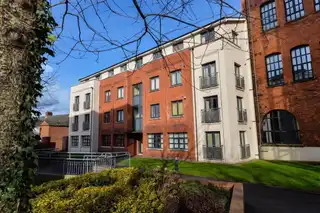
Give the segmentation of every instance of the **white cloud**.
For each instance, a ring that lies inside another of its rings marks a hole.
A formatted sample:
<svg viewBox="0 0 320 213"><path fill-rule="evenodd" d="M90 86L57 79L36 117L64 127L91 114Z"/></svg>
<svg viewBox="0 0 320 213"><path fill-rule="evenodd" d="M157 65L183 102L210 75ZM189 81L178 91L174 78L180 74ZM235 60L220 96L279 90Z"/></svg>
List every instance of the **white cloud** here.
<svg viewBox="0 0 320 213"><path fill-rule="evenodd" d="M43 80L43 84L44 88L43 91L43 95L39 100L38 107L37 107L39 111L43 114L48 111L54 112L52 113L54 114L65 114L69 112L69 95L70 97L69 89L61 88L60 84L58 83L58 79L54 70L50 65L46 65L45 68L42 78Z"/></svg>

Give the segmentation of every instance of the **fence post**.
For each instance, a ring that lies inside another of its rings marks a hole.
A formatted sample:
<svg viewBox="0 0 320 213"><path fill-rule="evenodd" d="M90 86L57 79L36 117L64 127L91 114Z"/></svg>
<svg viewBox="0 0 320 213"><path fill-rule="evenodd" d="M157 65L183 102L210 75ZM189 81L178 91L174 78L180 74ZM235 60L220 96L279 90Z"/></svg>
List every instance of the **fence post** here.
<svg viewBox="0 0 320 213"><path fill-rule="evenodd" d="M129 167L131 167L131 158L129 153L128 152L129 162Z"/></svg>

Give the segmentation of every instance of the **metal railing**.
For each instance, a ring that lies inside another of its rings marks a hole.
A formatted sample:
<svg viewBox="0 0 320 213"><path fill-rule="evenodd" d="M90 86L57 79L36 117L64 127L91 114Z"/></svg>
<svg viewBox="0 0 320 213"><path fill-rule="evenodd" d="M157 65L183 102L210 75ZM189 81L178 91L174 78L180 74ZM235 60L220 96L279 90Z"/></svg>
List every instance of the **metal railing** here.
<svg viewBox="0 0 320 213"><path fill-rule="evenodd" d="M73 106L73 111L79 111L79 103L74 103Z"/></svg>
<svg viewBox="0 0 320 213"><path fill-rule="evenodd" d="M78 123L72 123L72 131L78 131Z"/></svg>
<svg viewBox="0 0 320 213"><path fill-rule="evenodd" d="M105 169L115 168L120 167L130 167L130 154L126 152L106 153L73 153L45 151L39 151L38 155L39 159L38 174L44 174L67 175L79 175L84 174L90 172L99 172Z"/></svg>
<svg viewBox="0 0 320 213"><path fill-rule="evenodd" d="M246 123L247 121L247 111L244 109L237 109L238 111L238 122L241 123Z"/></svg>
<svg viewBox="0 0 320 213"><path fill-rule="evenodd" d="M203 89L214 87L218 86L218 79L217 74L214 76L200 76L200 88Z"/></svg>
<svg viewBox="0 0 320 213"><path fill-rule="evenodd" d="M248 144L244 145L242 145L240 146L241 154L241 159L246 159L250 157L251 156L250 149L250 145Z"/></svg>
<svg viewBox="0 0 320 213"><path fill-rule="evenodd" d="M218 147L213 147L203 146L203 153L204 159L213 160L221 160L223 159L223 155L222 146Z"/></svg>
<svg viewBox="0 0 320 213"><path fill-rule="evenodd" d="M203 123L213 123L220 122L220 109L218 108L214 109L205 109L201 110L202 122Z"/></svg>
<svg viewBox="0 0 320 213"><path fill-rule="evenodd" d="M90 109L90 102L88 101L84 101L84 107L83 105L84 109Z"/></svg>
<svg viewBox="0 0 320 213"><path fill-rule="evenodd" d="M89 130L90 128L90 123L88 122L83 122L83 130Z"/></svg>
<svg viewBox="0 0 320 213"><path fill-rule="evenodd" d="M245 89L245 81L243 76L239 75L235 75L236 88L241 89Z"/></svg>

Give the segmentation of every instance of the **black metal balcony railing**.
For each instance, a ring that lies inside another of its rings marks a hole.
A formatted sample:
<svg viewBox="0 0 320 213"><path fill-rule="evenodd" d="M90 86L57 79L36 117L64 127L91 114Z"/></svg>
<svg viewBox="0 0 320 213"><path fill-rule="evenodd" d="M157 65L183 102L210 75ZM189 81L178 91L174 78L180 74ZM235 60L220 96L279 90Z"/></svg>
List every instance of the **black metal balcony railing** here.
<svg viewBox="0 0 320 213"><path fill-rule="evenodd" d="M213 160L222 160L223 158L222 146L218 147L213 147L203 146L203 151L204 159Z"/></svg>
<svg viewBox="0 0 320 213"><path fill-rule="evenodd" d="M200 88L203 89L214 87L218 86L218 79L217 74L214 76L200 76Z"/></svg>
<svg viewBox="0 0 320 213"><path fill-rule="evenodd" d="M72 131L78 131L78 123L72 123Z"/></svg>
<svg viewBox="0 0 320 213"><path fill-rule="evenodd" d="M247 111L244 109L238 109L238 122L241 123L246 123L247 121Z"/></svg>
<svg viewBox="0 0 320 213"><path fill-rule="evenodd" d="M73 111L79 111L79 104L78 103L74 103L73 106Z"/></svg>
<svg viewBox="0 0 320 213"><path fill-rule="evenodd" d="M250 153L250 145L248 144L244 145L242 145L240 146L241 154L241 159L245 159L250 158L251 154Z"/></svg>
<svg viewBox="0 0 320 213"><path fill-rule="evenodd" d="M84 104L84 109L90 109L90 102L89 101L85 101Z"/></svg>
<svg viewBox="0 0 320 213"><path fill-rule="evenodd" d="M220 110L219 108L215 108L213 109L203 109L201 112L202 119L202 123L213 123L220 122Z"/></svg>
<svg viewBox="0 0 320 213"><path fill-rule="evenodd" d="M90 128L90 123L88 122L83 122L83 130L86 131L84 130L89 130Z"/></svg>
<svg viewBox="0 0 320 213"><path fill-rule="evenodd" d="M242 89L245 89L245 81L243 76L239 75L235 75L236 88L244 90Z"/></svg>

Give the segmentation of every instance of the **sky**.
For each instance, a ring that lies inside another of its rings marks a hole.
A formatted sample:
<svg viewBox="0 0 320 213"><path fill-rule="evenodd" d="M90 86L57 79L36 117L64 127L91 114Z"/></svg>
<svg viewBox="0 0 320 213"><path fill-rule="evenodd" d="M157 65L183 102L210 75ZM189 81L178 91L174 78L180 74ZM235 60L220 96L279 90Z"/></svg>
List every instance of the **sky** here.
<svg viewBox="0 0 320 213"><path fill-rule="evenodd" d="M69 107L70 87L78 84L80 78L84 77L112 65L129 57L127 53L120 49L110 50L105 50L113 47L107 42L100 38L107 37L118 43L123 43L138 33L143 29L143 21L126 17L124 16L136 17L137 14L131 0L108 0L112 9L118 11L119 15L112 13L102 5L86 10L84 14L89 25L102 35L93 37L92 31L80 20L81 37L84 42L92 41L92 49L99 50L106 49L98 55L85 50L78 44L68 57L69 50L70 51L78 38L79 32L76 18L72 16L67 16L64 23L63 33L54 46L56 53L55 58L49 58L48 63L44 66L45 70L43 77L45 79L51 79L45 85L45 89L39 103L39 110L43 114L47 111L51 111L55 114L64 114L69 112ZM193 0L189 7L186 11L183 19L198 26L201 26L220 18L220 8L213 4L210 7L205 0ZM161 37L163 41L177 37L187 32L196 29L172 20L165 19L161 19L161 31L165 36ZM52 11L54 17L59 26L55 31L56 36L61 30L61 25L62 15L65 10L64 4L53 8ZM142 40L137 51L142 52L157 45L150 36L145 36ZM149 3L143 5L142 9L144 13L148 13L155 12L159 9L154 0L145 0ZM226 2L238 9L240 8L240 0L226 0ZM158 19L153 19L152 25L156 31L160 31L160 24ZM78 14L79 7L69 7L69 12ZM228 14L235 15L234 11L224 7L224 12ZM136 44L130 45L126 48L132 51L137 49ZM82 8L88 6L84 2ZM96 11L99 15L100 19L95 15ZM57 3L52 0L52 4ZM85 2L91 1L81 1Z"/></svg>

